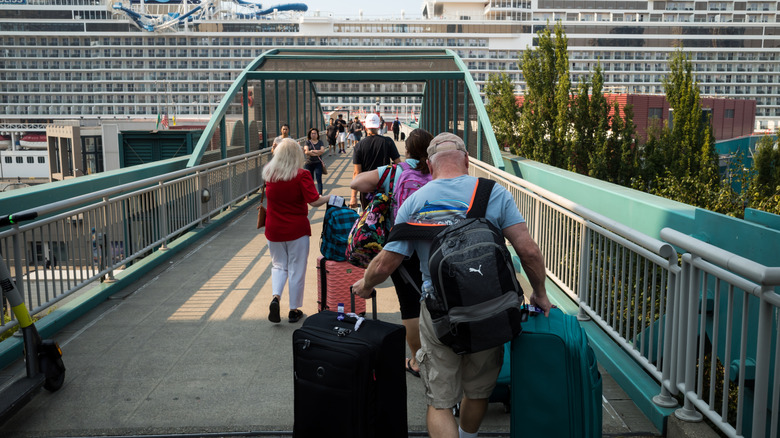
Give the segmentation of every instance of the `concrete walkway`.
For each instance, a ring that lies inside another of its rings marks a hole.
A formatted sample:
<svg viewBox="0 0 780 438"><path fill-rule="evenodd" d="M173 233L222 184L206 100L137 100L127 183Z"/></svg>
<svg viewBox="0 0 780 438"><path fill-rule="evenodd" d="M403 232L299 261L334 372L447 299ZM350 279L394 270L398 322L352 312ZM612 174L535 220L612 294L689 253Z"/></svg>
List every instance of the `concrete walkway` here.
<svg viewBox="0 0 780 438"><path fill-rule="evenodd" d="M220 436L291 436L293 421L292 331L301 325L287 323L287 295L282 298L282 322L275 325L266 320L270 298L270 258L264 236L255 229L254 207L225 226L205 237L133 285L87 314L56 337L63 349L67 372L64 386L57 393L42 392L0 429L2 437L161 435L186 434ZM604 436L652 436L660 434L608 375L604 375ZM303 311L309 316L316 311L316 263L324 207L312 209L310 216L313 230ZM330 172L324 177L325 193L348 197L352 172L351 154L324 156ZM414 436L425 436L425 407L422 401L423 386L420 380L408 374L407 379L409 427ZM483 436L508 436L509 416L500 404L492 404L482 426ZM379 319L400 323L399 307L390 281L378 288ZM0 385L12 380L14 373L23 373L23 365L19 363L0 374Z"/></svg>

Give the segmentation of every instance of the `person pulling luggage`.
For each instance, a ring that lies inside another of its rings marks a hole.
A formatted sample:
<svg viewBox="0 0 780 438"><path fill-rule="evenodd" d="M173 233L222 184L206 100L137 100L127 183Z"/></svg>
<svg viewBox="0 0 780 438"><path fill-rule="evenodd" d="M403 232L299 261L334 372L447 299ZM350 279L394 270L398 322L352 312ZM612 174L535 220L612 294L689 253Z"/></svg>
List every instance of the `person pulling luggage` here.
<svg viewBox="0 0 780 438"><path fill-rule="evenodd" d="M422 378L426 387L427 419L428 431L431 437L464 438L476 437L502 364L503 345L471 353L458 354L440 340L434 328L426 299L426 306L421 306L420 321L420 333L421 347L417 355ZM465 145L459 137L450 133L442 133L435 137L428 148L428 164L434 179L411 195L400 208L396 217L396 226L402 223L443 224L455 224L466 221L467 215L464 205L469 205L477 187L477 178L468 175L469 158ZM531 237L524 219L520 213L511 194L500 185L492 185L484 217L508 239L517 253L533 289L530 302L543 310L546 317L551 307L545 288L546 272L542 252ZM392 234L390 240L368 266L363 278L353 285L353 292L368 299L376 286L390 276L405 258L416 252L419 257L426 292L430 286L432 278L429 269L431 240L392 240ZM451 408L460 401L460 427L456 421ZM472 267L475 276L489 267L480 265ZM433 290L431 294L439 294L444 291Z"/></svg>

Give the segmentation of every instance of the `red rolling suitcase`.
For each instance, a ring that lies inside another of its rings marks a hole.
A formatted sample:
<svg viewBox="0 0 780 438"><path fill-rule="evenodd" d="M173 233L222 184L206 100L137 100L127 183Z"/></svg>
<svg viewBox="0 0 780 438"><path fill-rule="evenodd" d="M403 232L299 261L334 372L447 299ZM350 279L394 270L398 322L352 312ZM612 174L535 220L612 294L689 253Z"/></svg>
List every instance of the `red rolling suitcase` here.
<svg viewBox="0 0 780 438"><path fill-rule="evenodd" d="M357 281L363 277L365 269L353 265L345 261L340 262L329 260L321 256L317 260L318 311L328 310L336 311L338 303L343 303L346 310L359 314L365 314L366 310L366 300L360 297L355 297L355 309L350 311L350 287Z"/></svg>

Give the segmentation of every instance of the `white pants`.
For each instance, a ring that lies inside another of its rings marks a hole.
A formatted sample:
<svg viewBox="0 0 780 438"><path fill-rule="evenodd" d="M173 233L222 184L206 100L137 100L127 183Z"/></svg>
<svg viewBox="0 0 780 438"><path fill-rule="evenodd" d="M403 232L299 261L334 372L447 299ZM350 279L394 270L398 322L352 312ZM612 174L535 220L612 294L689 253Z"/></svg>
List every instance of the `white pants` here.
<svg viewBox="0 0 780 438"><path fill-rule="evenodd" d="M272 293L277 296L282 297L285 284L289 281L289 309L297 309L302 306L303 300L305 281L305 276L310 243L310 236L303 236L293 241L279 242L273 242L269 241L268 245L272 260Z"/></svg>

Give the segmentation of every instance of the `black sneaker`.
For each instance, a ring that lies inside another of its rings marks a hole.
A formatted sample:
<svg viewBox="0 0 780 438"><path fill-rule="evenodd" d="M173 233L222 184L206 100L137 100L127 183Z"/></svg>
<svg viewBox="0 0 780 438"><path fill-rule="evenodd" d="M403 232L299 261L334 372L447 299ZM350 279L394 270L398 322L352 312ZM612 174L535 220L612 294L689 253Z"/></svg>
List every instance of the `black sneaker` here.
<svg viewBox="0 0 780 438"><path fill-rule="evenodd" d="M281 321L280 312L280 307L278 298L274 297L271 302L269 308L269 313L268 320L274 323L278 323Z"/></svg>
<svg viewBox="0 0 780 438"><path fill-rule="evenodd" d="M303 316L303 312L298 309L294 309L296 310L290 310L288 317L289 323L294 323L299 321Z"/></svg>

